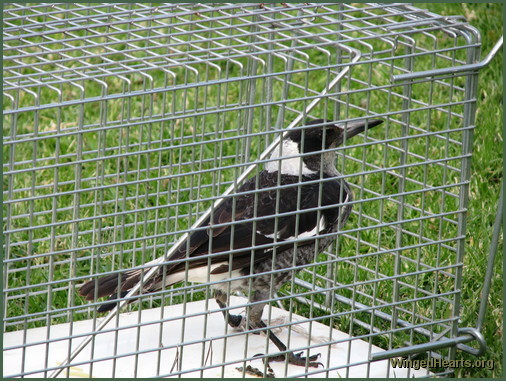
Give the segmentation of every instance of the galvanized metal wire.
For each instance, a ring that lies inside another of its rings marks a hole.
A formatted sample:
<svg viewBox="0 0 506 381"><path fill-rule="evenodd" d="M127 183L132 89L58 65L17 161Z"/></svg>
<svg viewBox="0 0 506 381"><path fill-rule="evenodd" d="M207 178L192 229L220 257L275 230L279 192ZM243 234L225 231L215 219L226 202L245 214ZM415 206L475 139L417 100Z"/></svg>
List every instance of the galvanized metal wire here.
<svg viewBox="0 0 506 381"><path fill-rule="evenodd" d="M86 280L138 265L146 269L144 281L179 243L227 197L233 196L241 182L261 169L284 132L316 117L347 122L371 118L383 118L385 126L367 132L336 149L339 157L338 167L355 192L353 216L318 262L297 268L299 274L270 301L272 305L303 316L309 324L320 322L350 334L346 341L330 338L322 347L308 342L306 349L325 351L326 346L361 339L369 343L369 352L362 363L370 372L371 359L426 350L429 357L453 359L459 339L460 293L466 228L466 215L481 43L477 31L460 17L442 17L406 4L71 4L11 4L4 5L4 109L3 199L4 203L4 329L6 333L44 329L46 339L5 345L4 354L20 353L20 366L8 377L66 374L74 367L154 353L160 356L172 347L139 348L142 310L208 298L211 284L184 284L146 296L127 308L140 316L136 325L120 326L116 309L102 321L95 309L103 302L86 303L75 291ZM94 347L97 334L122 332L129 328L137 329L137 351L98 358L72 361L86 347ZM43 368L31 369L26 352L37 345L46 346L65 339L82 343L63 355L59 364L50 364L48 351ZM346 377L355 364L351 360L343 367L329 365L326 370L300 369L301 376L339 370ZM206 356L196 367L202 372L230 364L214 358L211 366ZM158 363L151 376L185 375L186 369L169 371ZM54 340L51 329L69 322L69 333ZM91 319L90 331L73 333L72 324ZM166 318L161 308L159 323L192 318L193 314ZM222 337L228 340L244 333L229 331ZM373 344L387 350L380 355L372 353ZM183 339L178 354L183 357L185 345L194 344ZM120 305L124 307L136 292L135 288ZM208 301L205 309L217 312L217 306ZM293 322L278 325L292 331Z"/></svg>

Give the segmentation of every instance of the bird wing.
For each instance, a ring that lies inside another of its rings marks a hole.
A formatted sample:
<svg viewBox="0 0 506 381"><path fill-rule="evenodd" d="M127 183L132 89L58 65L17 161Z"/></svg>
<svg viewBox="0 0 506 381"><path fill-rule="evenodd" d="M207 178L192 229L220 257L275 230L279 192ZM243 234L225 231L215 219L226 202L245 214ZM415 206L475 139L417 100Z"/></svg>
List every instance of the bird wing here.
<svg viewBox="0 0 506 381"><path fill-rule="evenodd" d="M204 221L201 226L208 228L195 230L186 242L181 245L168 260L168 264L164 268L167 274L185 270L187 261L189 269L221 263L226 264L210 270L211 274L216 274L243 268L250 265L252 261L251 255L254 254L253 263L260 262L272 256L273 246L277 246L278 252L294 245L292 241L296 236L305 237L316 236L335 224L339 216L339 207L322 210L319 222L317 210L304 210L318 207L320 194L319 189L320 183L304 183L310 180L314 180L320 177L304 177L302 182L295 176L284 176L281 180L282 187L278 187L278 173L262 171L258 175L258 179L253 177L240 187L236 195L228 198L215 210L212 217ZM337 204L346 199L347 193L341 191L341 181L335 178L321 183L322 188L320 205L328 205ZM264 248L255 249L256 246L268 245ZM310 244L310 240L299 245ZM212 253L219 255L208 256Z"/></svg>
<svg viewBox="0 0 506 381"><path fill-rule="evenodd" d="M201 226L189 235L189 239L178 247L154 277L144 285L143 290L155 291L179 281L188 266L188 277L192 269L203 270L197 272L201 274L222 274L247 267L251 265L271 258L274 246L280 252L294 246L292 240L296 237L315 237L319 234L330 232L338 222L344 223L351 210L351 205L342 205L351 199L351 192L345 182L337 178L326 178L324 182L309 182L320 178L316 175L312 177L303 177L301 182L297 176L283 176L278 187L278 172L269 172L263 171L239 188L237 194L225 200ZM111 274L88 282L80 288L79 293L88 300L110 295L110 301L122 297L141 279L144 269L134 268L124 272ZM116 304L112 302L99 307L98 312L104 312L113 308ZM317 210L308 210L320 206L331 206L336 204L341 206L322 209L319 222ZM299 246L311 244L311 240L299 243ZM171 279L170 274L180 274ZM208 278L202 275L202 281ZM299 215L298 222L295 212Z"/></svg>

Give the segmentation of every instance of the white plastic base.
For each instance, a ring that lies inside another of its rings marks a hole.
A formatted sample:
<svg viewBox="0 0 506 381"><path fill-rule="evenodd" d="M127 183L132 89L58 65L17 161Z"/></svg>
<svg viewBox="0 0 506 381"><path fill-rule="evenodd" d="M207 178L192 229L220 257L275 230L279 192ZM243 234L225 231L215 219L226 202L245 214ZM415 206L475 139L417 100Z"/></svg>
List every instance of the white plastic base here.
<svg viewBox="0 0 506 381"><path fill-rule="evenodd" d="M65 369L59 377L152 377L158 376L189 377L242 377L243 373L236 368L248 366L264 371L262 360L242 361L247 357L266 352L266 334L246 334L226 326L223 317L214 300L210 300L207 307L212 313L202 314L206 309L206 302L202 301L142 311L140 322L138 312L120 314L117 324L114 318L106 328L131 327L122 330L96 334L95 339L74 360L68 374ZM352 339L345 333L316 322L306 323L274 329L274 333L294 352L300 352L300 348L311 346L310 355L321 353L319 360L326 368L308 368L309 377L328 377L332 378L351 377L392 378L426 376L431 374L424 369L393 369L388 361L367 362L369 353L377 352L381 349L362 340ZM61 365L69 353L69 343L74 349L86 336L74 337L93 331L93 319L79 322L50 326L50 339L61 338L63 340L44 344L31 344L46 340L48 331L46 327L8 333L4 334L3 377L11 376L24 372L35 372L25 377L47 377L52 371L45 373L41 370ZM271 361L270 365L276 377L293 377L305 375L306 371L304 367ZM272 308L271 325L289 323L289 313L277 308ZM231 297L231 305L244 305L246 301L242 298ZM22 344L24 334L28 345L24 354L22 349L8 349ZM160 335L161 322L139 327L134 325L173 319L165 322ZM304 321L303 317L291 314L291 322ZM268 353L275 354L278 350L269 342ZM243 313L245 308L239 308L231 313ZM115 355L123 357L98 361ZM183 320L180 316L198 314ZM268 308L264 309L264 320L268 313ZM232 335L226 338L218 338L225 334ZM145 352L135 355L127 355L134 352ZM338 342L329 346L328 341ZM68 336L74 336L70 343ZM255 377L247 373L245 377ZM90 364L90 359L97 361Z"/></svg>

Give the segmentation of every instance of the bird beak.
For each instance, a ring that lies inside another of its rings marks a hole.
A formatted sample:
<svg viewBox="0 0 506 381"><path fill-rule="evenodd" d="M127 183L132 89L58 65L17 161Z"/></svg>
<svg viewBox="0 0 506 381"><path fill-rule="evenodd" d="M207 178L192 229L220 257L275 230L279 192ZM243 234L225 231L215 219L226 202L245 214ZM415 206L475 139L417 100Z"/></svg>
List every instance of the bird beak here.
<svg viewBox="0 0 506 381"><path fill-rule="evenodd" d="M374 127L383 123L383 120L377 119L368 119L361 121L355 122L351 122L344 125L338 126L343 129L343 138L349 139L354 136L360 133L365 131L366 128L369 129Z"/></svg>

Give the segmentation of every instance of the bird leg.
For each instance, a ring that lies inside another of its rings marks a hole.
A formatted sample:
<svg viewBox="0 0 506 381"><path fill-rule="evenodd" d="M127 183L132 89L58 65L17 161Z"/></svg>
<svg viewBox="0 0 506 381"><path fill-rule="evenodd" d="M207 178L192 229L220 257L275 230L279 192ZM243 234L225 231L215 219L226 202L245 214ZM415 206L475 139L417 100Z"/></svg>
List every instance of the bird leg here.
<svg viewBox="0 0 506 381"><path fill-rule="evenodd" d="M221 310L224 316L225 321L232 327L236 328L240 326L243 319L242 315L233 315L229 313L229 310L226 310L227 306L227 294L219 290L215 290L215 299Z"/></svg>
<svg viewBox="0 0 506 381"><path fill-rule="evenodd" d="M256 328L263 328L271 342L282 352L286 352L288 348L267 326L261 319L261 318L265 304L256 304L251 307L249 318L250 316L250 325ZM302 352L295 354L292 352L288 352L280 354L266 357L266 361L286 361L290 364L300 366L306 366L306 361L308 367L317 367L324 364L315 361L320 357L320 354L313 355L308 358L302 356ZM263 355L261 353L255 356Z"/></svg>
<svg viewBox="0 0 506 381"><path fill-rule="evenodd" d="M261 317L266 303L259 303L252 306L248 306L249 314L249 323L250 329L257 329L261 328L267 335L269 339L280 351L285 352L287 351L287 347L267 326L262 320ZM306 366L306 361L308 366L317 368L320 365L324 364L315 361L320 357L320 354L313 355L308 358L302 356L302 352L295 354L292 352L288 352L280 354L266 357L266 361L283 361L287 360L289 364L301 366ZM227 294L216 289L215 298L219 306L222 310L225 320L231 327L237 328L243 323L244 317L240 315L231 315L227 309ZM256 292L251 301L258 301L265 300L260 293ZM259 356L263 354L258 354L254 356ZM257 334L260 332L254 332Z"/></svg>
<svg viewBox="0 0 506 381"><path fill-rule="evenodd" d="M300 352L296 354L292 352L289 352L280 354L277 355L269 356L265 359L269 362L272 361L283 361L287 360L289 364L300 366L306 366L306 360L308 367L317 368L321 365L323 367L323 363L315 361L320 357L320 354L313 355L308 358L302 356L303 352ZM267 327L264 322L260 319L260 326L265 328L268 337L271 341L279 350L283 352L287 351L286 345L269 329ZM259 356L263 354L258 354L254 356Z"/></svg>

